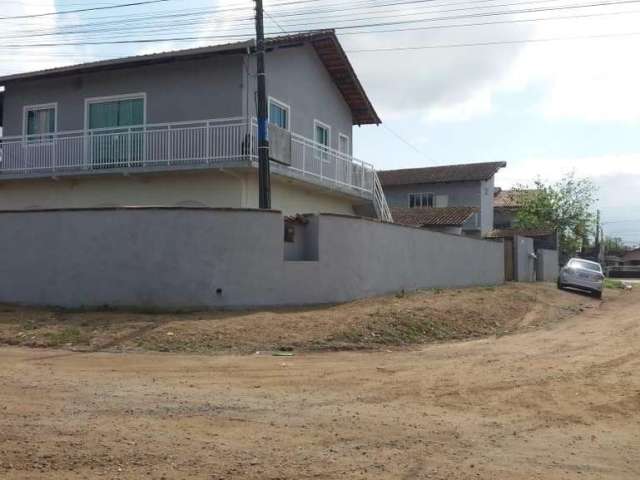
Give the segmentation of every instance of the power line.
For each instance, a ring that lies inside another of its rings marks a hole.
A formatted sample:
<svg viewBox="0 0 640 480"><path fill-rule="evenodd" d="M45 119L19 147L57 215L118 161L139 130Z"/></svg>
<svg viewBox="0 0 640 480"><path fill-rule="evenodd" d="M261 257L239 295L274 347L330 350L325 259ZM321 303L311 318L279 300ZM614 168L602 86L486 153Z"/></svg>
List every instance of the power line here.
<svg viewBox="0 0 640 480"><path fill-rule="evenodd" d="M60 42L21 44L5 44L3 48L57 47L62 46L99 45L149 43L160 41L175 41L173 42L229 38L247 38L249 34L239 34L234 34L207 36L162 37L119 40ZM357 29L387 25L396 25L410 23L417 23L479 17L554 10L576 8L583 8L606 5L636 3L640 0L621 0L616 2L603 2L587 4L520 10L515 10L503 12L491 12L450 16L446 17L434 17L408 21L388 22L373 24L350 25L335 28L339 31L346 29ZM454 47L531 42L550 41L572 39L572 37L561 37L550 39L541 39L505 41L462 44L447 44L443 45L410 47L395 47L389 48L352 50L351 53L357 53L371 51L387 51L410 50L434 48L450 48ZM593 38L605 38L609 36L622 36L637 35L633 32L624 34L600 35L589 36ZM292 34L304 32L297 30L288 32Z"/></svg>
<svg viewBox="0 0 640 480"><path fill-rule="evenodd" d="M412 149L419 154L426 160L429 162L432 162L427 156L426 154L413 144L407 140L402 136L385 124L383 123L380 125L385 129L403 143Z"/></svg>
<svg viewBox="0 0 640 480"><path fill-rule="evenodd" d="M85 12L119 8L151 4L168 2L174 0L147 0L131 3L114 5L93 7L71 10L67 10L37 14L33 14L13 16L0 17L0 20L9 20L42 17L61 15Z"/></svg>
<svg viewBox="0 0 640 480"><path fill-rule="evenodd" d="M567 41L591 39L618 38L618 37L639 36L640 32L626 32L624 33L618 33L595 35L591 35L564 37L553 37L534 39L510 40L490 41L486 42L466 43L450 44L428 45L405 47L395 47L371 49L351 50L347 50L347 53L368 53L379 52L402 51L410 51L430 49L471 47L520 44L527 43L539 43L559 41Z"/></svg>

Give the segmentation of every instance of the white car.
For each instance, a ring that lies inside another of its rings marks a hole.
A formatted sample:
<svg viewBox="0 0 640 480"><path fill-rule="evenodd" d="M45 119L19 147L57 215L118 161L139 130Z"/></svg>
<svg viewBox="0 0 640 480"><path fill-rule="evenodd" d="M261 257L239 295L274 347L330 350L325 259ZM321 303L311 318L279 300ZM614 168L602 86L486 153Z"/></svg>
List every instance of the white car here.
<svg viewBox="0 0 640 480"><path fill-rule="evenodd" d="M602 297L605 276L599 263L578 258L572 258L560 271L558 282L558 288L562 289L566 287L589 291L598 298Z"/></svg>

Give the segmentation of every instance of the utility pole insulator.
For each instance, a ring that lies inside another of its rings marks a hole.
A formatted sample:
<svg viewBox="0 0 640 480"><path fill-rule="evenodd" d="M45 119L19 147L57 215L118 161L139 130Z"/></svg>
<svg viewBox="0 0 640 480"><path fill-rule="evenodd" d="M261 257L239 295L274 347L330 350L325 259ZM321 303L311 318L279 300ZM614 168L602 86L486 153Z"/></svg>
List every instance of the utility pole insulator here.
<svg viewBox="0 0 640 480"><path fill-rule="evenodd" d="M257 90L258 144L258 165L259 187L259 209L271 209L271 202L270 165L269 155L267 98L266 89L264 32L263 11L263 5L262 0L255 0L256 6L256 47L257 69Z"/></svg>

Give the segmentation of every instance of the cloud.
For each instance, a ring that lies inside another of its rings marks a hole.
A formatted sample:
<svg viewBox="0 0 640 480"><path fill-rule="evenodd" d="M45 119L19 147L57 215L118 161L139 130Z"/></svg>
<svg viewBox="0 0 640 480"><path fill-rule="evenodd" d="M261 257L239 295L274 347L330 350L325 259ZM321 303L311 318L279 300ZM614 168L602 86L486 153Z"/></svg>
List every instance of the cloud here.
<svg viewBox="0 0 640 480"><path fill-rule="evenodd" d="M464 121L491 114L495 97L502 92L513 92L541 86L542 95L531 108L532 112L550 119L570 119L592 122L626 122L640 119L640 88L640 63L634 61L640 46L640 35L614 38L581 39L513 45L417 50L407 52L355 53L350 55L374 101L388 119L420 110L428 121ZM527 22L479 27L459 28L342 38L349 49L371 49L399 45L409 46L483 42L488 41L541 39L592 36L637 32L640 13L624 6L568 10L556 13L540 12L526 17L575 16L627 11L624 15L607 15L559 20ZM526 18L513 15L511 19Z"/></svg>
<svg viewBox="0 0 640 480"><path fill-rule="evenodd" d="M491 97L495 90L494 86L504 77L519 55L520 46L506 48L455 48L350 54L351 59L374 103L387 118L410 113L423 112L427 119L439 120L466 119L491 112ZM358 36L342 38L346 50L373 49L394 46L409 46L463 43L474 41L486 41L496 37L491 31L456 30L434 30L407 33ZM523 31L512 26L499 28L500 34L509 37Z"/></svg>
<svg viewBox="0 0 640 480"><path fill-rule="evenodd" d="M507 188L520 184L530 184L539 177L546 181L556 181L566 174L574 171L581 176L588 176L593 178L610 177L628 178L631 176L640 178L640 152L639 154L613 155L572 158L556 158L550 157L522 159L508 163L507 168L500 171L497 176L496 181L497 185Z"/></svg>
<svg viewBox="0 0 640 480"><path fill-rule="evenodd" d="M24 49L14 49L2 48L2 43L19 43L25 41L22 39L10 40L10 36L23 34L25 30L24 24L28 22L25 18L14 20L4 20L3 25L3 35L0 39L0 74L4 74L48 68L58 65L65 60L57 55L54 48ZM27 2L10 2L3 6L2 12L3 16L17 16L37 14L56 10L55 0L44 0L36 4L31 4ZM29 22L31 28L36 25L39 30L56 29L56 16L38 17L37 21Z"/></svg>

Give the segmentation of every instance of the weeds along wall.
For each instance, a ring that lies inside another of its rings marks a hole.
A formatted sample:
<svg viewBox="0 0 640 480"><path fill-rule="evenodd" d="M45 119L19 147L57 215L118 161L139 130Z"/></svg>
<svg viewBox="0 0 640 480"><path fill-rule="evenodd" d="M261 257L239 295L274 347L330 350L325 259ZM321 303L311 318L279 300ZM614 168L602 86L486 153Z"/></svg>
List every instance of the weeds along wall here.
<svg viewBox="0 0 640 480"><path fill-rule="evenodd" d="M94 209L0 212L2 256L0 260L0 302L71 307L202 308L321 304L347 301L372 295L423 288L495 285L504 281L503 248L501 243L456 236L351 217L330 214L307 217L310 230L304 237L313 260L286 262L284 252L284 220L279 211L195 208L106 208Z"/></svg>

